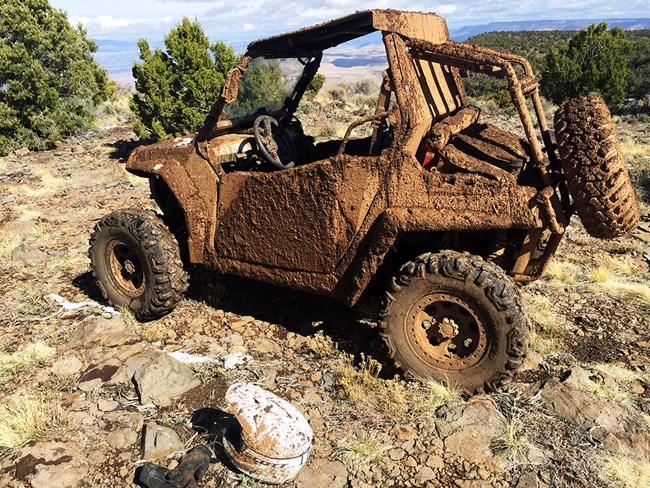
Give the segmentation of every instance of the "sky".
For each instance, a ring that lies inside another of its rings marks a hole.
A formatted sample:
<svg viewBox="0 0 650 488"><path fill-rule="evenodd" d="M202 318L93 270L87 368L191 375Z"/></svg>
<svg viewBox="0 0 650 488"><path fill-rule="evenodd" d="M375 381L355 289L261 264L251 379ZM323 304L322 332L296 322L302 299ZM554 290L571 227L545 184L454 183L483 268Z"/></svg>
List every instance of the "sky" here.
<svg viewBox="0 0 650 488"><path fill-rule="evenodd" d="M246 44L252 40L280 33L345 15L361 9L380 8L392 8L410 10L433 11L446 18L450 28L497 21L555 19L582 19L650 17L650 3L646 0L627 0L623 1L601 0L461 0L446 3L412 0L377 0L373 1L345 0L299 1L255 0L109 0L102 2L90 2L86 0L50 0L51 4L68 12L69 19L74 23L81 22L86 28L91 38L106 39L133 40L141 37L162 38L166 32L184 16L198 19L206 32L211 39L222 39L229 43Z"/></svg>
<svg viewBox="0 0 650 488"><path fill-rule="evenodd" d="M163 36L185 16L192 19L196 18L212 41L222 40L234 47L237 52L242 52L250 41L278 34L342 16L358 10L376 8L391 8L416 11L433 11L445 18L451 31L464 26L500 21L592 19L650 17L650 0L462 0L437 2L413 0L378 0L372 1L350 0L282 0L107 0L100 2L81 0L49 0L54 7L65 10L72 24L82 23L90 37L98 41L112 40L133 42L133 48L111 51L101 46L96 60L109 68L109 73L120 73L118 81L128 82L130 69L138 53L134 41L142 37L147 38L152 46L160 46Z"/></svg>

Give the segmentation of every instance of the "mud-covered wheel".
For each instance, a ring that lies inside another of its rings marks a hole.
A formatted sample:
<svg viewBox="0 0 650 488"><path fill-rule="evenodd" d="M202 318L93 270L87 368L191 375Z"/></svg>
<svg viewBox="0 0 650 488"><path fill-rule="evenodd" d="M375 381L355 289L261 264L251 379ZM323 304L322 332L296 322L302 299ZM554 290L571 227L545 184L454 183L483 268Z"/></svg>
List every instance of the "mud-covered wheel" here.
<svg viewBox="0 0 650 488"><path fill-rule="evenodd" d="M154 212L137 209L116 210L102 218L96 225L90 239L89 257L91 261L92 271L105 298L116 307L126 307L140 320L151 320L169 313L181 299L188 286L187 275L183 268L178 245L174 237L160 219Z"/></svg>
<svg viewBox="0 0 650 488"><path fill-rule="evenodd" d="M628 233L638 225L640 217L638 207L633 189L610 112L603 100L598 97L580 97L565 102L556 112L554 121L559 154L563 172L577 212L585 228L590 235L600 238L614 238Z"/></svg>
<svg viewBox="0 0 650 488"><path fill-rule="evenodd" d="M493 389L508 379L523 362L526 353L529 325L516 284L499 267L476 256L450 251L422 255L413 261L406 263L388 286L381 319L382 335L397 366L407 374L416 377L430 377L438 380L454 382L470 393Z"/></svg>

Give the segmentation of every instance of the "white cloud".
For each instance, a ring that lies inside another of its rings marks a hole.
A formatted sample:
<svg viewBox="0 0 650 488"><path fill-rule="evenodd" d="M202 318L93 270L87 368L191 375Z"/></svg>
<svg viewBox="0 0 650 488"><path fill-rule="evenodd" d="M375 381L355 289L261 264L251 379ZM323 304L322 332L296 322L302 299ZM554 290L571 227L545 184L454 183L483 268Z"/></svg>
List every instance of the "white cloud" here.
<svg viewBox="0 0 650 488"><path fill-rule="evenodd" d="M457 5L453 4L441 4L433 7L433 11L440 15L446 15L455 13L457 10Z"/></svg>
<svg viewBox="0 0 650 488"><path fill-rule="evenodd" d="M254 30L255 29L255 25L251 23L244 23L243 25L242 23L242 28L246 31Z"/></svg>

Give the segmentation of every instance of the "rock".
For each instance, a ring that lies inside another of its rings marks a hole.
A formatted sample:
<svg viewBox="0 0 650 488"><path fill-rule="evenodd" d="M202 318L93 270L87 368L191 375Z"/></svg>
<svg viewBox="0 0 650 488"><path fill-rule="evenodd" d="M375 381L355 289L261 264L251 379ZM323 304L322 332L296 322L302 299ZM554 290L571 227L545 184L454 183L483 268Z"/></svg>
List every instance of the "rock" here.
<svg viewBox="0 0 650 488"><path fill-rule="evenodd" d="M110 412L115 410L118 408L119 404L117 401L113 400L103 399L99 399L98 403L98 407L100 411L105 412Z"/></svg>
<svg viewBox="0 0 650 488"><path fill-rule="evenodd" d="M38 442L23 448L18 457L15 468L16 478L26 482L33 488L50 488L55 486L62 488L78 486L81 480L88 474L90 463L77 449L72 443L52 441L54 442Z"/></svg>
<svg viewBox="0 0 650 488"><path fill-rule="evenodd" d="M255 341L251 349L259 353L264 354L277 353L278 355L281 351L280 346L275 341L266 338L262 338Z"/></svg>
<svg viewBox="0 0 650 488"><path fill-rule="evenodd" d="M137 412L110 412L103 415L104 420L119 427L128 428L139 433L142 428L143 424L143 416Z"/></svg>
<svg viewBox="0 0 650 488"><path fill-rule="evenodd" d="M638 381L634 381L629 384L630 390L633 393L638 395L642 395L645 393L645 389L643 385Z"/></svg>
<svg viewBox="0 0 650 488"><path fill-rule="evenodd" d="M140 338L133 327L127 324L121 317L117 316L110 319L98 318L92 317L85 320L80 323L65 346L65 349L74 351L83 350L87 350L99 346L103 349L132 344L140 342Z"/></svg>
<svg viewBox="0 0 650 488"><path fill-rule="evenodd" d="M418 484L426 483L428 481L435 480L436 476L433 470L430 467L426 466L420 469L415 476L414 479Z"/></svg>
<svg viewBox="0 0 650 488"><path fill-rule="evenodd" d="M506 420L489 398L482 396L474 396L470 402L464 403L457 402L446 405L440 408L437 413L440 420L436 425L445 447L470 462L488 467L494 470L506 469L507 463L505 457L501 454L495 455L491 449L492 442L504 433L506 425Z"/></svg>
<svg viewBox="0 0 650 488"><path fill-rule="evenodd" d="M247 325L255 320L254 317L248 316L238 317L232 318L228 320L228 325L231 329L235 330L239 330L244 329Z"/></svg>
<svg viewBox="0 0 650 488"><path fill-rule="evenodd" d="M406 451L403 449L399 448L389 449L388 454L391 460L395 461L399 461L405 458L406 456Z"/></svg>
<svg viewBox="0 0 650 488"><path fill-rule="evenodd" d="M405 441L415 440L418 436L417 431L413 427L405 425L399 425L395 427L393 432L395 436L398 440Z"/></svg>
<svg viewBox="0 0 650 488"><path fill-rule="evenodd" d="M109 434L107 437L107 442L113 447L117 449L123 449L133 444L137 441L139 436L138 432L127 428L122 429L117 429Z"/></svg>
<svg viewBox="0 0 650 488"><path fill-rule="evenodd" d="M68 355L64 357L59 359L53 364L51 368L51 372L55 375L59 377L72 376L76 375L83 369L83 364L77 356L73 355Z"/></svg>
<svg viewBox="0 0 650 488"><path fill-rule="evenodd" d="M295 481L296 488L343 488L348 486L348 473L347 469L343 463L339 461L332 461L325 459L311 459L305 467L303 467Z"/></svg>
<svg viewBox="0 0 650 488"><path fill-rule="evenodd" d="M22 243L14 248L11 253L11 260L15 262L20 262L31 265L36 265L43 262L48 258L47 254L35 246Z"/></svg>
<svg viewBox="0 0 650 488"><path fill-rule="evenodd" d="M535 472L530 472L522 474L519 479L516 485L516 488L538 488L539 484L538 478Z"/></svg>
<svg viewBox="0 0 650 488"><path fill-rule="evenodd" d="M404 465L411 468L416 467L418 463L417 462L413 457L409 456L404 462Z"/></svg>
<svg viewBox="0 0 650 488"><path fill-rule="evenodd" d="M650 426L638 418L634 411L621 404L584 390L588 387L588 375L576 367L564 382L556 380L548 382L540 392L540 396L547 408L561 418L569 421L583 429L591 431L591 435L602 443L604 448L612 452L644 458L650 457Z"/></svg>
<svg viewBox="0 0 650 488"><path fill-rule="evenodd" d="M430 454L427 459L425 464L430 467L436 470L440 471L444 469L445 465L444 459L440 456L434 454Z"/></svg>
<svg viewBox="0 0 650 488"><path fill-rule="evenodd" d="M86 370L79 380L77 386L81 390L87 392L94 390L112 378L112 377L118 369L118 364L103 364L101 365L92 366Z"/></svg>
<svg viewBox="0 0 650 488"><path fill-rule="evenodd" d="M162 351L146 351L142 353L147 359L145 363L134 372L133 377L142 405L152 403L158 406L169 406L173 399L200 385L200 381L194 377L191 369L187 366L172 358Z"/></svg>
<svg viewBox="0 0 650 488"><path fill-rule="evenodd" d="M19 157L23 157L29 154L30 154L31 151L27 148L25 147L21 147L23 148L20 148L15 151L15 155Z"/></svg>
<svg viewBox="0 0 650 488"><path fill-rule="evenodd" d="M152 460L164 458L176 452L181 451L185 448L184 444L176 432L169 428L157 425L154 421L146 424L144 432L143 455L143 459L150 459Z"/></svg>
<svg viewBox="0 0 650 488"><path fill-rule="evenodd" d="M24 236L34 232L38 228L38 224L33 220L28 220L18 219L5 223L1 230L6 233L15 233Z"/></svg>
<svg viewBox="0 0 650 488"><path fill-rule="evenodd" d="M475 480L459 479L454 481L455 485L460 488L493 488L492 484L486 481L482 480Z"/></svg>

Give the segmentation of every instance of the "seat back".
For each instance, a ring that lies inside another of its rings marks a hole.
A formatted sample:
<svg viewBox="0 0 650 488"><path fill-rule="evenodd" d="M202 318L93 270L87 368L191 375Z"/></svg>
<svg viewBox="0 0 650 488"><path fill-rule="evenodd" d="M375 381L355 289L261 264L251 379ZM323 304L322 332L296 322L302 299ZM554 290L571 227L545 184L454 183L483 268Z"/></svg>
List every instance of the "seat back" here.
<svg viewBox="0 0 650 488"><path fill-rule="evenodd" d="M434 122L443 116L452 112L466 104L466 96L463 84L459 74L458 69L447 65L444 66L434 61L424 58L414 56L413 60L418 78Z"/></svg>

